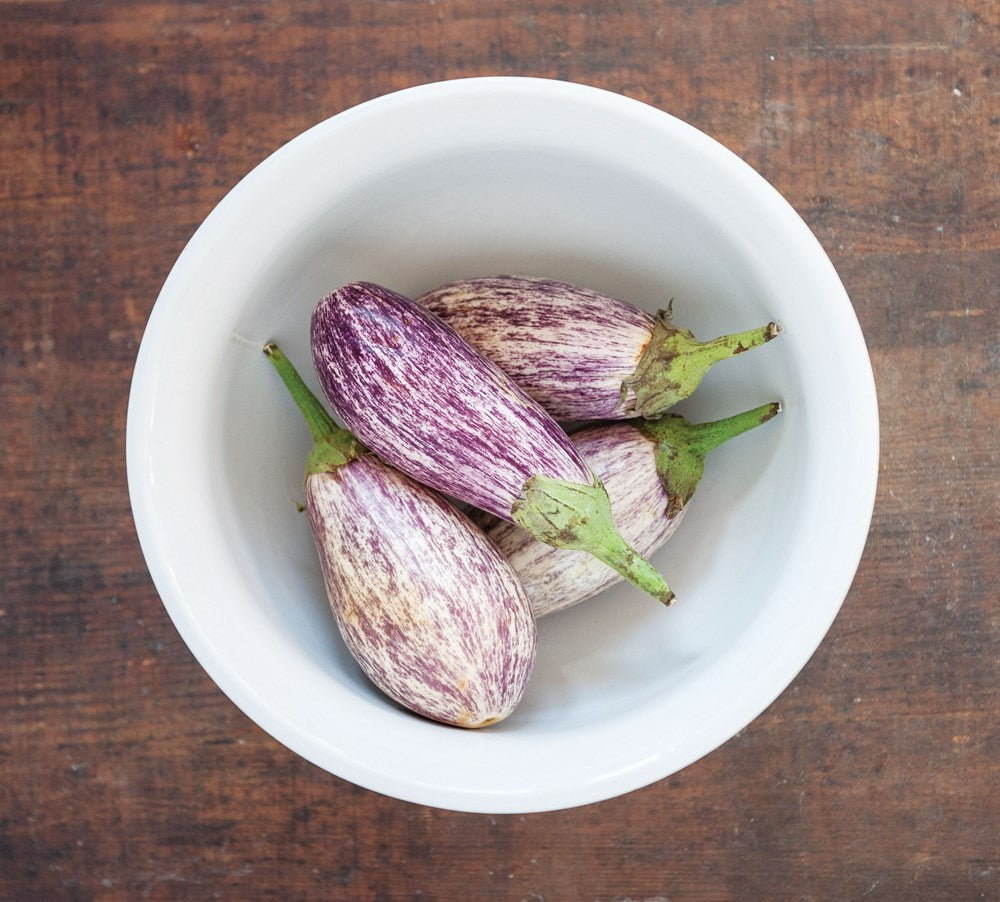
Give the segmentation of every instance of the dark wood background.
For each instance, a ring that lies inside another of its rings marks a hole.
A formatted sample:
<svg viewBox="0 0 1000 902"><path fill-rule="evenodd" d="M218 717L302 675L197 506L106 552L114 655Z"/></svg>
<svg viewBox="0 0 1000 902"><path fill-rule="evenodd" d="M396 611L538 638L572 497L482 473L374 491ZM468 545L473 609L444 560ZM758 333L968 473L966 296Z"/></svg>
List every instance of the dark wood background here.
<svg viewBox="0 0 1000 902"><path fill-rule="evenodd" d="M847 899L998 899L1000 532L1000 9L996 0L745 0L590 0L552 3L487 0L298 3L0 2L0 659L0 899L236 898L598 900ZM737 738L675 776L619 799L560 813L508 817L459 814L402 803L352 786L291 755L226 700L193 659L168 619L148 575L134 534L123 466L127 391L144 324L169 268L202 219L243 174L305 127L368 98L418 83L477 74L539 75L594 84L659 106L709 133L761 171L809 222L841 273L869 342L880 395L883 458L873 529L853 588L824 644L785 694Z"/></svg>

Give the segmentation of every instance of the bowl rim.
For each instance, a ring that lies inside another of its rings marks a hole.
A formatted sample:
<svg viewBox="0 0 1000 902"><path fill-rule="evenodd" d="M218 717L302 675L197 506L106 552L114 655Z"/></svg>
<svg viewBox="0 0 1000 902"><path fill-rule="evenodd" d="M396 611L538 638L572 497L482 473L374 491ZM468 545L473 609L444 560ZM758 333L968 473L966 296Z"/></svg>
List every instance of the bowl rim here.
<svg viewBox="0 0 1000 902"><path fill-rule="evenodd" d="M711 137L661 109L604 89L555 79L512 76L484 76L427 83L386 94L341 111L297 135L258 164L228 192L203 221L177 258L153 306L138 350L129 395L126 426L126 466L129 492L137 534L152 580L173 623L196 659L221 689L250 719L288 748L327 771L373 791L417 804L480 813L522 813L563 809L601 801L644 787L680 770L717 748L757 718L792 682L817 649L840 610L861 561L874 510L879 464L879 419L874 374L856 314L831 261L810 229L788 202L751 166ZM740 699L740 711L695 732L690 741L653 760L588 780L584 785L499 793L485 786L480 793L436 785L376 769L336 748L317 744L262 705L252 687L215 657L206 633L187 605L157 528L147 472L157 367L162 356L165 327L180 301L174 286L199 265L218 231L226 228L227 210L266 179L271 169L298 148L362 116L387 116L413 102L444 101L472 96L510 99L526 92L547 102L585 104L634 119L639 127L667 128L737 175L762 200L796 242L793 252L808 257L826 288L843 300L839 313L853 338L853 363L864 367L855 376L867 471L857 475L850 525L851 549L842 562L837 585L827 588L828 603L816 612L807 637L787 659L779 676L757 682Z"/></svg>

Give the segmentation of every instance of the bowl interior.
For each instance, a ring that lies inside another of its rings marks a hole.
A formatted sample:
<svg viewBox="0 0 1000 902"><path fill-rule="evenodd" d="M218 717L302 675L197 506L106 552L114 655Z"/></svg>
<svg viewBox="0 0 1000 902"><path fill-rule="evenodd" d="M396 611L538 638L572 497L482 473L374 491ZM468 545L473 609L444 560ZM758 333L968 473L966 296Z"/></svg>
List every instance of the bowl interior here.
<svg viewBox="0 0 1000 902"><path fill-rule="evenodd" d="M794 677L828 629L853 577L871 514L878 441L871 370L853 311L827 258L799 219L764 181L710 139L662 113L596 89L527 79L477 79L405 91L349 111L305 133L259 166L212 213L178 261L155 307L137 364L129 415L129 476L137 525L153 578L173 619L203 666L249 716L291 748L334 773L381 792L428 804L479 811L535 811L597 801L665 776L714 748L756 716ZM715 367L682 410L693 419L711 419L776 399L785 405L781 417L713 452L684 524L655 560L679 596L669 611L626 585L540 623L537 666L522 705L508 721L474 734L421 721L388 701L367 682L346 652L330 616L306 518L297 511L309 434L260 350L267 339L277 340L316 390L307 343L310 312L321 295L350 280L369 279L413 296L457 277L514 272L565 279L656 309L673 297L675 321L705 338L778 320L785 330L777 342Z"/></svg>

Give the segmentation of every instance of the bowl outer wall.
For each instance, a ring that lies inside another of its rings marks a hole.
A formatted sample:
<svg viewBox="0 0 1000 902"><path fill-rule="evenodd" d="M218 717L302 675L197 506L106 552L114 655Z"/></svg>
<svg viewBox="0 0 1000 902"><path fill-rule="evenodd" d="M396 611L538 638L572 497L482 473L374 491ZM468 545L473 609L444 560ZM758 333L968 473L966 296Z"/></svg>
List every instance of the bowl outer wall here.
<svg viewBox="0 0 1000 902"><path fill-rule="evenodd" d="M369 101L308 130L267 159L234 188L207 218L181 254L154 306L138 356L127 415L127 468L136 527L152 578L179 633L214 681L257 724L303 757L352 782L401 799L450 809L496 813L558 809L606 799L659 780L708 753L748 724L791 682L827 632L850 586L864 547L874 502L878 460L878 417L871 366L856 317L832 265L808 228L779 194L739 158L702 133L657 109L600 89L541 79L487 78L430 84ZM718 661L691 674L682 691L590 724L573 724L520 741L515 715L497 732L467 733L429 725L326 675L313 659L301 660L295 634L276 631L268 643L272 660L289 662L287 675L273 673L234 650L252 646L268 623L251 612L234 619L232 606L213 606L212 599L250 597L257 591L251 574L227 558L226 536L241 529L232 511L195 511L182 505L186 498L219 499L218 469L205 464L203 438L222 413L217 402L191 408L195 385L214 376L212 365L232 338L232 300L192 312L184 302L194 291L226 297L226 285L212 285L212 261L221 253L242 254L267 245L272 224L297 206L312 203L310 184L294 175L334 148L345 184L399 165L400 158L432 155L449 143L489 148L517 140L543 147L580 143L594 159L626 154L630 166L655 173L661 146L669 146L673 164L714 173L705 203L726 204L733 233L745 235L751 255L762 231L782 248L774 277L799 277L816 312L781 339L792 366L806 374L820 345L840 363L835 392L815 373L802 383L802 396L781 399L808 440L809 471L827 475L829 482L812 480L792 502L802 527L785 554L788 567L774 576L770 596ZM196 327L199 355L178 358L178 339ZM532 125L531 139L512 137L511 122ZM405 148L376 138L385 132L406 137ZM428 119L450 123L450 129L422 129ZM191 536L201 516L207 517L204 535ZM324 686L321 695L308 690L312 680ZM175 373L181 359L187 371L182 381ZM822 388L823 406L810 402ZM335 729L316 727L336 717ZM262 670L273 683L261 686Z"/></svg>

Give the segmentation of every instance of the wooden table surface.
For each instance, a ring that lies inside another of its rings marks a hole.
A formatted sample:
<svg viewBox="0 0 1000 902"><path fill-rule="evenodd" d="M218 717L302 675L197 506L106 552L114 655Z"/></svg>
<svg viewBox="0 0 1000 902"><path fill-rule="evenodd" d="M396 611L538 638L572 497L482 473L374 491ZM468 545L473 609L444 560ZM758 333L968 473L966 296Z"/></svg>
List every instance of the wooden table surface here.
<svg viewBox="0 0 1000 902"><path fill-rule="evenodd" d="M1000 618L1000 7L996 0L839 0L587 0L557 3L444 0L320 3L0 2L0 542L0 899L176 898L624 900L809 899L1000 899L998 673ZM127 392L142 331L162 282L197 225L244 173L302 129L361 101L417 83L481 74L535 75L589 83L659 106L714 136L766 176L810 224L846 283L869 344L880 397L883 459L872 532L853 587L825 642L790 688L738 737L678 774L621 798L559 813L488 817L420 807L359 789L299 759L250 722L210 681L174 630L149 577L134 533L123 465Z"/></svg>

